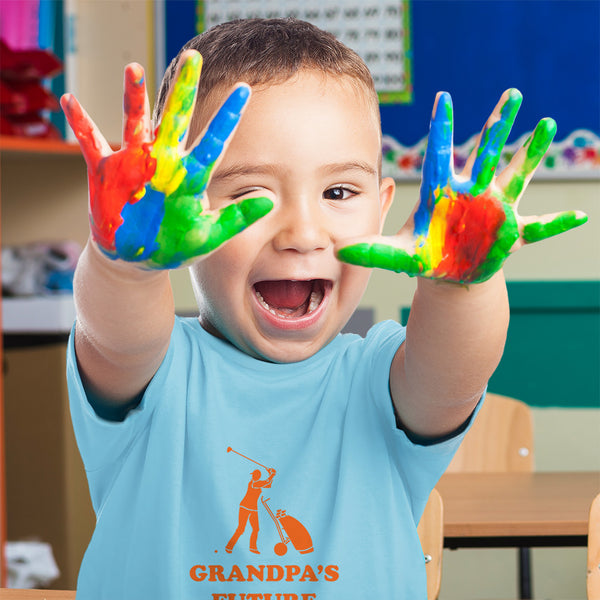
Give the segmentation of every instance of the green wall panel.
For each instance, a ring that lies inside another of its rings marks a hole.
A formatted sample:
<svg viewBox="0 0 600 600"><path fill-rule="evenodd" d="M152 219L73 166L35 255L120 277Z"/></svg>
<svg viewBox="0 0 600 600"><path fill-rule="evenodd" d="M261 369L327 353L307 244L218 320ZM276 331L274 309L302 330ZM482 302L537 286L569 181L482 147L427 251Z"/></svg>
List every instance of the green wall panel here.
<svg viewBox="0 0 600 600"><path fill-rule="evenodd" d="M524 282L508 282L508 288L511 310L511 319L505 351L500 364L489 384L490 391L518 398L530 405L539 407L600 408L600 281L530 281ZM408 317L408 309L403 308L400 319L405 323Z"/></svg>

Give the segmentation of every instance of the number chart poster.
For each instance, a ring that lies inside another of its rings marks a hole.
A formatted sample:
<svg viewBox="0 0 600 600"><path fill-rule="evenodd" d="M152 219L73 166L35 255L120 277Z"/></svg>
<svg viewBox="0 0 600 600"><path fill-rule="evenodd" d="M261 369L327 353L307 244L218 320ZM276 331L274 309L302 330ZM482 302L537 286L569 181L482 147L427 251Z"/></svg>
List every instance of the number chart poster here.
<svg viewBox="0 0 600 600"><path fill-rule="evenodd" d="M414 179L420 175L432 105L437 91L446 90L452 95L454 106L455 140L454 152L456 168L460 169L474 145L474 140L503 91L510 87L517 87L525 98L501 160L500 168L505 165L543 117L552 117L557 121L558 131L554 142L538 170L537 178L600 179L600 2L593 0L406 0L399 1L373 0L166 0L165 9L166 57L169 62L187 40L212 25L232 18L297 16L333 33L363 57L372 71L380 97L383 135L384 174L400 179Z"/></svg>

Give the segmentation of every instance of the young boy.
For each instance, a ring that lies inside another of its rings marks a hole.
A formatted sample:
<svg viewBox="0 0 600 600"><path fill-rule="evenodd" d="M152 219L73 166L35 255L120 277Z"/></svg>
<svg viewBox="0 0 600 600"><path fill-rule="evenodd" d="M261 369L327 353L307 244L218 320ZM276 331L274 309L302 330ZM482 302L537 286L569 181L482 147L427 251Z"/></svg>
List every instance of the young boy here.
<svg viewBox="0 0 600 600"><path fill-rule="evenodd" d="M452 118L448 94L436 98L419 206L396 238L380 237L394 193L394 181L381 177L381 135L377 99L368 69L353 52L319 29L297 20L248 20L221 25L189 42L165 75L154 116L161 124L155 137L151 133L141 67L126 68L124 145L114 154L73 97L65 96L62 103L89 165L91 239L81 258L74 285L78 317L70 343L68 374L73 421L98 522L82 565L78 585L78 599L304 599L425 599L425 564L415 528L428 497L462 439L502 353L508 322L508 304L501 264L515 248L584 222L581 213L523 220L513 210L555 131L552 120L544 120L504 173L493 172L521 100L517 90L506 91L482 132L481 142L461 178L451 168ZM379 266L420 276L407 328L389 321L374 326L365 339L339 333L360 301L371 271L362 266ZM198 319L175 318L168 269L188 263L199 307ZM194 102L201 57L205 64Z"/></svg>

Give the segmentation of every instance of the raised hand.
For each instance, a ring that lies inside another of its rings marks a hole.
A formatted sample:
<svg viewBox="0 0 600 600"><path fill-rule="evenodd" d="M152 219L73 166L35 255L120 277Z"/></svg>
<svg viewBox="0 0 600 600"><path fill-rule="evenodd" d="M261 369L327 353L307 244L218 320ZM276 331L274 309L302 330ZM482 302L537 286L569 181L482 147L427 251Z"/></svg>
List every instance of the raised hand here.
<svg viewBox="0 0 600 600"><path fill-rule="evenodd" d="M182 57L179 73L167 101L161 122L153 136L151 131L148 102L143 69L139 64L129 64L125 69L124 118L122 148L114 152L91 119L72 95L66 95L60 100L66 117L78 140L88 167L90 225L92 237L104 253L111 258L134 262L146 268L163 269L178 267L212 251L270 211L273 203L267 198L253 198L229 205L217 211L206 210L205 191L212 172L235 129L250 95L249 87L240 84L230 95L212 120L200 141L190 152L184 152L183 148L194 108L197 84L203 60L197 52L189 51Z"/></svg>
<svg viewBox="0 0 600 600"><path fill-rule="evenodd" d="M496 168L522 100L520 92L513 88L504 93L482 131L478 141L461 175L454 174L452 150L453 138L453 113L450 95L443 92L436 96L424 164L419 204L398 235L391 237L378 236L361 240L354 240L337 251L341 261L368 267L378 267L410 275L462 283L478 283L488 279L499 270L508 256L523 245L561 233L584 223L588 218L577 210L535 217L522 217L517 214L518 204L529 181L555 135L556 125L552 119L542 119L530 137L500 174L496 174Z"/></svg>

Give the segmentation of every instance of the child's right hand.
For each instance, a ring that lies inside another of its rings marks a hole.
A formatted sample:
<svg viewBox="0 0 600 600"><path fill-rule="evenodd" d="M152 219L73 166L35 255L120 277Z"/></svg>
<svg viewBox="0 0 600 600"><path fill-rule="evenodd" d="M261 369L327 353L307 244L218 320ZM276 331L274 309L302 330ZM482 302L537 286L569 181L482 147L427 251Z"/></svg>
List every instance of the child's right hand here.
<svg viewBox="0 0 600 600"><path fill-rule="evenodd" d="M61 103L67 119L78 140L88 167L90 227L93 239L104 253L112 259L121 259L151 269L166 269L178 267L212 251L270 211L273 205L268 198L250 198L215 211L204 210L206 203L205 192L211 173L236 127L250 95L249 87L241 85L234 90L210 123L204 135L192 151L184 153L182 148L194 108L197 84L202 64L202 57L196 51L189 51L182 57L179 73L167 101L161 122L153 138L151 130L143 68L136 63L128 65L125 70L124 119L122 148L114 152L91 119L72 95L63 96Z"/></svg>

